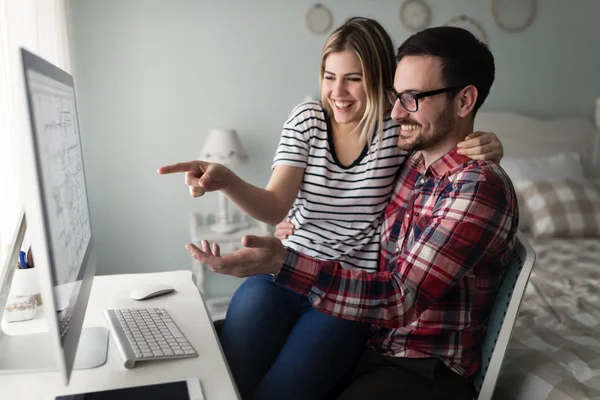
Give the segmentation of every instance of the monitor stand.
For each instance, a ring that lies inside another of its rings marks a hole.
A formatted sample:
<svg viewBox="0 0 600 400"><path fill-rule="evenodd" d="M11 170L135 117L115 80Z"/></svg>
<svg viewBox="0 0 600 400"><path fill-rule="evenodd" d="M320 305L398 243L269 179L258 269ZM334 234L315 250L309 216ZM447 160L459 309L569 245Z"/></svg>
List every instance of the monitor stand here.
<svg viewBox="0 0 600 400"><path fill-rule="evenodd" d="M2 332L0 336L0 374L36 372L41 372L57 370L56 357L57 357L51 337L48 332L35 334L15 335L8 335ZM74 370L96 368L106 363L107 355L109 331L103 327L82 328L73 368Z"/></svg>
<svg viewBox="0 0 600 400"><path fill-rule="evenodd" d="M13 247L0 273L0 374L53 371L58 369L57 360L58 354L50 332L17 335L4 333L3 324L21 324L28 323L28 321L3 323L4 308L7 302L19 253L24 239L26 228L25 214L22 213L18 229L11 243ZM109 330L103 327L91 327L82 329L75 357L73 369L86 369L93 368L103 365L107 358ZM50 304L46 303L36 310L36 319L40 318L49 323L44 314Z"/></svg>

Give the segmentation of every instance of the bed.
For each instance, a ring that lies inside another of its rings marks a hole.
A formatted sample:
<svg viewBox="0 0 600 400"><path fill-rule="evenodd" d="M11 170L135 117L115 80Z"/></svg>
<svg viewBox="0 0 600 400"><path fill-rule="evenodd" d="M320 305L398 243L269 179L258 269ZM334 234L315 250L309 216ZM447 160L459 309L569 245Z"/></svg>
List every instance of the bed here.
<svg viewBox="0 0 600 400"><path fill-rule="evenodd" d="M505 112L481 112L477 118L475 130L493 131L500 137L505 149L505 157L501 164L513 180L519 198L520 216L520 229L529 239L536 252L537 256L495 390L494 399L500 400L511 399L600 399L600 179L600 156L600 134L589 120L573 118L542 120Z"/></svg>

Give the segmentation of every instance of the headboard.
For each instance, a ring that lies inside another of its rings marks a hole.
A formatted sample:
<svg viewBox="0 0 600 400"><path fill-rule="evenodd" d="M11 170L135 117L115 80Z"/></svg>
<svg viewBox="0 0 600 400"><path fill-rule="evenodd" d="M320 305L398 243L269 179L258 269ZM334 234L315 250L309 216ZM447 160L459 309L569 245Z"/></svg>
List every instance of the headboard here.
<svg viewBox="0 0 600 400"><path fill-rule="evenodd" d="M479 111L475 120L475 130L494 132L502 141L505 157L537 157L550 155L562 152L578 152L581 156L588 173L592 176L600 177L600 133L591 122L580 118L538 119L511 112Z"/></svg>

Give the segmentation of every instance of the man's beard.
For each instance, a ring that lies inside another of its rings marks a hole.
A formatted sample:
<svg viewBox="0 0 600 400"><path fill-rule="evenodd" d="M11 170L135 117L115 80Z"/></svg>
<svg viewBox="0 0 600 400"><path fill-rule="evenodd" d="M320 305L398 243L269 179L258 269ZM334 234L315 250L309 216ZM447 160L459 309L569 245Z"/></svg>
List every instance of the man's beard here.
<svg viewBox="0 0 600 400"><path fill-rule="evenodd" d="M398 144L399 148L406 151L418 151L433 148L446 139L447 135L454 127L454 122L452 118L452 107L447 107L438 117L433 126L433 132L420 132L417 137L405 136L401 134ZM401 125L404 124L414 124L421 128L421 125L407 118L397 122Z"/></svg>

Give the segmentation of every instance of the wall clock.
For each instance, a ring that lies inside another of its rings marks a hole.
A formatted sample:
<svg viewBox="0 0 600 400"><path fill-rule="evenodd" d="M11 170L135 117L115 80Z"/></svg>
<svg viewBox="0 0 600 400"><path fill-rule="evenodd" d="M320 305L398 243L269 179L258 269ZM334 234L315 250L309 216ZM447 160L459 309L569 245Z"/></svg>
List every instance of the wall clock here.
<svg viewBox="0 0 600 400"><path fill-rule="evenodd" d="M533 21L536 10L536 0L491 0L491 7L492 15L496 24L501 28L507 31L516 32L526 29Z"/></svg>
<svg viewBox="0 0 600 400"><path fill-rule="evenodd" d="M430 10L427 4L424 0L405 0L400 9L400 19L403 25L408 29L415 32L424 29L429 24L431 16Z"/></svg>
<svg viewBox="0 0 600 400"><path fill-rule="evenodd" d="M473 34L477 39L486 44L487 44L487 39L486 34L481 24L475 19L465 15L460 15L449 20L443 25L448 26L452 26L462 28L467 30Z"/></svg>

